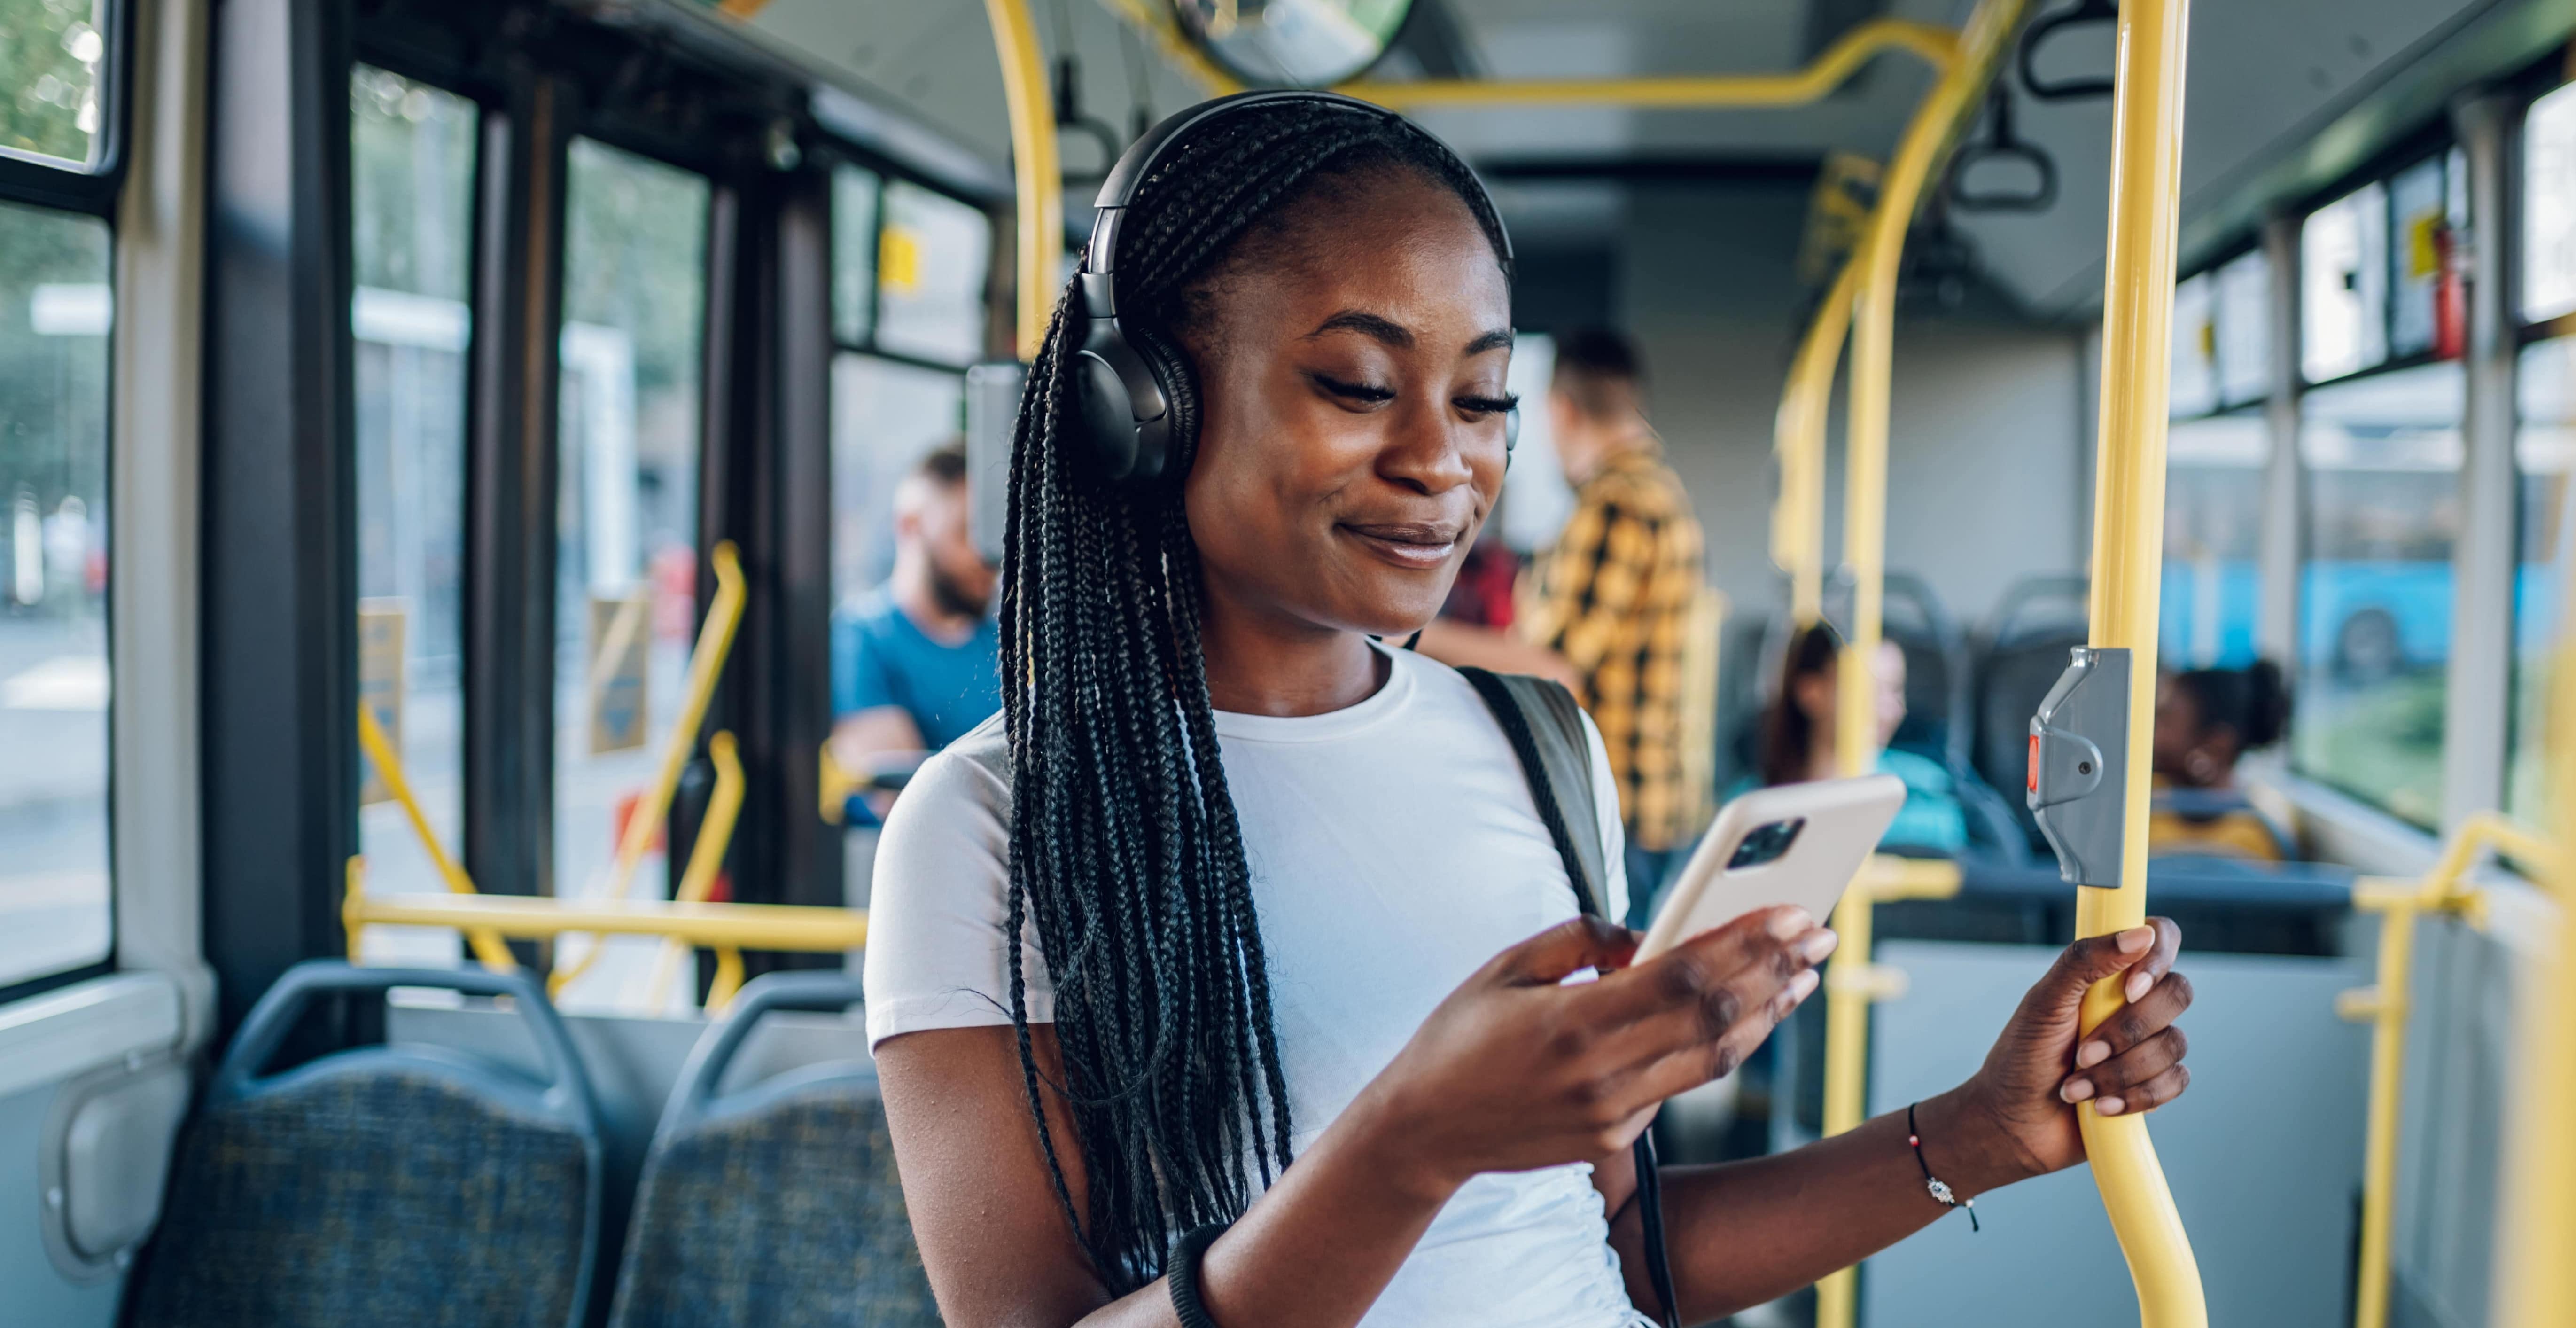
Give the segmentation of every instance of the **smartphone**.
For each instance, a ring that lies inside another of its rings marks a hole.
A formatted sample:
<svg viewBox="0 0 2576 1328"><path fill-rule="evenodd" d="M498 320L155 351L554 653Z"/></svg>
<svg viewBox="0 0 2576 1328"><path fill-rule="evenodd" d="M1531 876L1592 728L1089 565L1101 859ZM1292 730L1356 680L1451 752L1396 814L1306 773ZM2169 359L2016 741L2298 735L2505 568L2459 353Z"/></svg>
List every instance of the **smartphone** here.
<svg viewBox="0 0 2576 1328"><path fill-rule="evenodd" d="M1634 961L1643 962L1687 939L1754 910L1780 904L1798 904L1822 923L1887 830L1907 796L1903 781L1889 774L1872 775L1761 788L1729 801L1669 887Z"/></svg>

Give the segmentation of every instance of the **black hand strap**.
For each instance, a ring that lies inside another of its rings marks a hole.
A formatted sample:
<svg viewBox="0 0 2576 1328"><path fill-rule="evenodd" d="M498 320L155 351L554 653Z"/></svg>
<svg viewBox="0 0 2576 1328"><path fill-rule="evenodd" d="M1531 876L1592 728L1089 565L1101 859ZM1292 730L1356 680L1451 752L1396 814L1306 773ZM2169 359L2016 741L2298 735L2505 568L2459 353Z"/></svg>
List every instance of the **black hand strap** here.
<svg viewBox="0 0 2576 1328"><path fill-rule="evenodd" d="M1459 668L1495 716L1522 767L1540 817L1558 851L1582 914L1600 918L1607 911L1597 853L1584 854L1570 829L1569 800L1592 793L1589 748L1577 705L1560 685L1535 678L1499 675L1477 667ZM1649 1282L1660 1302L1658 1319L1667 1328L1679 1328L1663 1222L1657 1161L1650 1126L1632 1145ZM1575 808L1591 842L1598 846L1597 821L1588 813L1598 805L1588 795ZM1534 711L1552 725L1551 741L1543 745L1530 717ZM1531 691L1533 704L1525 704L1520 693Z"/></svg>

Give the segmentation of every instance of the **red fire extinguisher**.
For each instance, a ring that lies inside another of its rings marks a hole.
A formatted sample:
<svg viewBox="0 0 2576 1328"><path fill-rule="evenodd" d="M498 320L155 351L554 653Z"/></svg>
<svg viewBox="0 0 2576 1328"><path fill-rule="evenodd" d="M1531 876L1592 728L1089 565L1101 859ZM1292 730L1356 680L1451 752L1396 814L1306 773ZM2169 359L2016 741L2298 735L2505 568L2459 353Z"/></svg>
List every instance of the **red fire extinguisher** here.
<svg viewBox="0 0 2576 1328"><path fill-rule="evenodd" d="M2434 331L2433 352L2436 359L2451 360L2463 357L2466 349L2466 274L2468 261L2466 237L2459 231L2446 224L2437 227L2433 236L2437 261L2437 272L2434 296Z"/></svg>

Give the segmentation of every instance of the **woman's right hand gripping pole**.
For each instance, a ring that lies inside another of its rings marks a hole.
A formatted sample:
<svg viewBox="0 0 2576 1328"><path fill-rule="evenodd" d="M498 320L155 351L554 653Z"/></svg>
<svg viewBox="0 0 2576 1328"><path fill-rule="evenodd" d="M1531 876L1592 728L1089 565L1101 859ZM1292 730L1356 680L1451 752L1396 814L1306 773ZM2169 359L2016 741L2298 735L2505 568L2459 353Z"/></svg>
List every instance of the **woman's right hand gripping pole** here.
<svg viewBox="0 0 2576 1328"><path fill-rule="evenodd" d="M1449 1191L1479 1172L1521 1170L1614 1157L1629 1148L1664 1099L1732 1072L1819 983L1817 965L1832 953L1838 937L1793 905L1752 912L1629 968L1640 935L1595 918L1573 919L1500 953L1444 1000L1357 1104L1404 1140L1415 1183ZM1588 968L1601 974L1598 981L1565 982Z"/></svg>

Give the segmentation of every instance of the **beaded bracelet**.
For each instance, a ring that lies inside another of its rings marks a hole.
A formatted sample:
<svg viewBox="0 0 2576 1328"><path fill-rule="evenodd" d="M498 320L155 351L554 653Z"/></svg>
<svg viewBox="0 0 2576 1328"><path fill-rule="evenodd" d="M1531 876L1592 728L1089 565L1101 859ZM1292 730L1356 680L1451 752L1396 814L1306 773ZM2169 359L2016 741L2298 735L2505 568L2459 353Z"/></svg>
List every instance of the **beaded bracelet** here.
<svg viewBox="0 0 2576 1328"><path fill-rule="evenodd" d="M1198 1284L1199 1265L1206 1248L1229 1227L1227 1223L1212 1223L1190 1230L1175 1241L1166 1265L1166 1277L1175 1314L1183 1328L1217 1328L1202 1301Z"/></svg>
<svg viewBox="0 0 2576 1328"><path fill-rule="evenodd" d="M1934 1177L1923 1157L1914 1103L1908 1106L1908 1143L1924 1179L1926 1189L1932 1198L1946 1207L1964 1209L1969 1215L1973 1234L1979 1230L1973 1199L1960 1200L1948 1184Z"/></svg>

